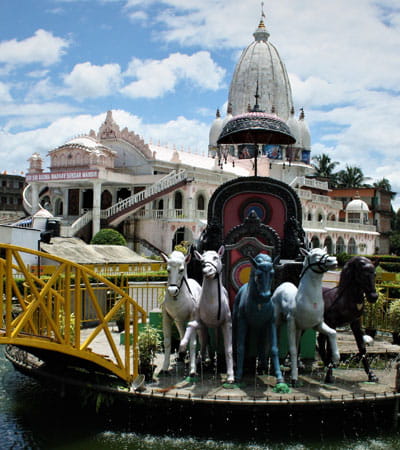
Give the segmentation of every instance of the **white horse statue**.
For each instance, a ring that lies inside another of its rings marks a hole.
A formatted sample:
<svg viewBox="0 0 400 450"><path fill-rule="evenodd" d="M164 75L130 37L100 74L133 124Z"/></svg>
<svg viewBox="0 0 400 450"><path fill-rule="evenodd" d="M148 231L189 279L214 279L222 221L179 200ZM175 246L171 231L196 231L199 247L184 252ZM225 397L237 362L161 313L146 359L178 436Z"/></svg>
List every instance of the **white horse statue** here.
<svg viewBox="0 0 400 450"><path fill-rule="evenodd" d="M207 328L221 328L223 333L227 374L227 381L230 385L234 383L233 361L232 350L232 321L227 292L222 283L221 277L222 265L222 257L224 253L224 246L221 246L217 252L213 250L205 251L202 256L198 251L194 252L195 257L202 263L203 271L203 280L201 293L198 305L195 312L195 320L189 322L185 335L181 342L180 348L181 352L185 350L192 334L197 330L199 331L203 358L205 351L205 344L207 341Z"/></svg>
<svg viewBox="0 0 400 450"><path fill-rule="evenodd" d="M300 249L301 253L305 256L303 267L300 277L300 282L298 288L293 284L289 282L282 283L275 291L272 297L275 309L275 315L278 327L283 320L287 322L288 343L291 362L291 378L292 386L296 386L298 378L298 366L297 362L300 338L303 331L312 328L321 333L327 335L331 346L333 357L333 362L338 363L340 358L336 338L336 331L325 324L324 319L324 303L322 293L322 277L325 272L336 267L337 263L336 257L327 255L326 249L315 248L309 251L304 249Z"/></svg>
<svg viewBox="0 0 400 450"><path fill-rule="evenodd" d="M175 323L181 339L183 338L187 323L194 318L195 307L197 306L201 291L201 287L196 280L187 278L187 265L192 257L189 253L186 257L181 251L173 251L169 257L164 254L161 255L167 264L168 282L164 300L161 306L162 310L162 317L164 341L164 360L161 373L165 373L169 370L171 349L171 334L173 321ZM190 357L190 374L196 374L196 332L191 338L189 349Z"/></svg>

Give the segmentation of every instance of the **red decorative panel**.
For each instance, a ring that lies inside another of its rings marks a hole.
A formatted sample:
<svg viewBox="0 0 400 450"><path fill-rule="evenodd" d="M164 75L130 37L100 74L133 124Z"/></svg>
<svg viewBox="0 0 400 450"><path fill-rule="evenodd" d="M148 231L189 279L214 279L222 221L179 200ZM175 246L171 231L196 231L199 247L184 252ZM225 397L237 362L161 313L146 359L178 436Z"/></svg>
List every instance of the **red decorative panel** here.
<svg viewBox="0 0 400 450"><path fill-rule="evenodd" d="M284 225L287 219L285 205L281 198L266 193L246 192L248 193L239 194L227 200L224 205L223 216L223 231L224 237L234 227L241 224L251 211L253 209L261 219L262 223L270 226L275 229L281 239L284 237Z"/></svg>

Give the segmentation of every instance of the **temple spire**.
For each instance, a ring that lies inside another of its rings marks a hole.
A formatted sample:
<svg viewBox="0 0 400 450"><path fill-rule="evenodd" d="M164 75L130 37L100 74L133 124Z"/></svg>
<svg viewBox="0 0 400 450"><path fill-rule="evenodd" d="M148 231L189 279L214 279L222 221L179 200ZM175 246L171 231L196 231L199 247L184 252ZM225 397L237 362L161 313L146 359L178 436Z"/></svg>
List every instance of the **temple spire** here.
<svg viewBox="0 0 400 450"><path fill-rule="evenodd" d="M254 37L256 41L267 41L270 35L265 26L264 22L265 16L266 18L264 11L264 2L261 2L261 18L258 27L254 33L253 34Z"/></svg>

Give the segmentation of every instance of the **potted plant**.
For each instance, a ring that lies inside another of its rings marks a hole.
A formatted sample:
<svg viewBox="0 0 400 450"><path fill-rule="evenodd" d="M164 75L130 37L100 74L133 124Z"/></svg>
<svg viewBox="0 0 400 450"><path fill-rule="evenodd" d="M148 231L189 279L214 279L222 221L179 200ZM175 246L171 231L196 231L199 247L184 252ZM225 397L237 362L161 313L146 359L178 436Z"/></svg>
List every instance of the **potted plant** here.
<svg viewBox="0 0 400 450"><path fill-rule="evenodd" d="M161 341L158 330L147 323L142 329L139 329L138 341L139 357L139 370L145 377L147 381L152 380L155 367L154 362L155 357L156 353L160 350L161 345Z"/></svg>
<svg viewBox="0 0 400 450"><path fill-rule="evenodd" d="M393 301L390 305L389 310L389 324L391 328L393 340L393 344L400 345L400 299L398 299Z"/></svg>

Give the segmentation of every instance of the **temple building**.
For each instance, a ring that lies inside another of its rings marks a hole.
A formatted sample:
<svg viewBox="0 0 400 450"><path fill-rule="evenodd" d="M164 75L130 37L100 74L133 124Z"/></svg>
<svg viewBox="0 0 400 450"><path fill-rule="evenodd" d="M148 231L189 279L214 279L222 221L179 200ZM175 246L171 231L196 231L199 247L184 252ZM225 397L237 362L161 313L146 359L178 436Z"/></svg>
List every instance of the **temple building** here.
<svg viewBox="0 0 400 450"><path fill-rule="evenodd" d="M174 245L182 241L196 242L206 225L208 201L217 187L234 178L254 175L254 156L258 159L257 175L274 178L287 183L296 190L302 204L303 226L308 240L315 246L326 246L329 252L370 253L388 251L380 243L375 221L368 206L363 205L357 222L353 206L332 195L327 183L312 178L313 169L310 164L311 152L311 138L304 110L295 111L290 83L285 66L276 49L270 42L263 15L253 35L254 39L243 52L237 64L230 86L225 118L218 111L209 131L208 156L203 156L185 151L144 142L134 131L120 128L109 110L99 130L77 137L54 149L49 149L50 167L45 171L41 156L37 154L31 156L26 177L27 188L24 193L24 207L33 216L41 207L46 209L60 222L59 233L65 237L82 237L86 242L103 227L114 227L124 234L130 247L141 253L151 254L159 251L170 252ZM290 145L278 145L267 142L255 145L251 142L218 145L219 136L229 120L249 111L261 111L280 118L287 124L296 142Z"/></svg>

